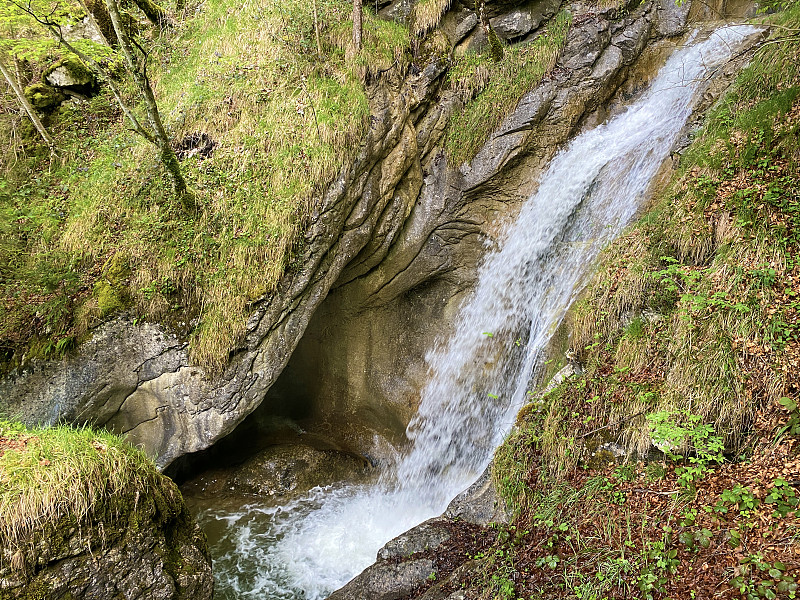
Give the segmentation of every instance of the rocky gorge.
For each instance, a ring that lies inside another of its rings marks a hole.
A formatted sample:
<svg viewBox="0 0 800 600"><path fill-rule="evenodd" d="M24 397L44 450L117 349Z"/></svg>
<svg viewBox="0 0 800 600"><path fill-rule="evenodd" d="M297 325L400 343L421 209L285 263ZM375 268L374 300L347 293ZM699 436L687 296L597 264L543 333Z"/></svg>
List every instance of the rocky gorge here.
<svg viewBox="0 0 800 600"><path fill-rule="evenodd" d="M336 442L363 453L381 454L372 446L372 431L396 442L414 410L416 393L425 377L424 350L431 341L426 332L433 321L442 332L475 279L475 268L494 228L531 193L538 174L561 143L584 124L600 120L611 109L607 102L620 90L630 95L646 82L646 59L634 65L643 52L654 57L685 29L690 7L666 1L605 10L578 4L570 8L575 20L566 46L548 80L529 92L469 165L449 165L441 145L447 119L466 100L458 90L446 89L447 60L439 57L406 78L391 73L372 87L372 127L354 165L345 168L320 201L306 235L302 271L287 276L278 293L257 303L248 324L247 336L220 377L210 378L189 362L186 341L155 324L136 324L124 316L98 327L76 356L53 362L36 360L1 380L6 413L23 413L38 422L89 422L126 434L132 442L143 446L164 468L181 456L207 448L226 435L255 410L316 423L348 423L347 435ZM474 25L474 11L453 7L441 25L456 49L480 43L481 31ZM521 9L512 12L488 2L489 15L498 22L497 32L513 40L532 34L535 19ZM527 10L552 16L558 7L535 2ZM299 387L292 373L305 373ZM398 360L405 376L397 382ZM523 24L501 25L517 18ZM364 373L365 358L372 367Z"/></svg>
<svg viewBox="0 0 800 600"><path fill-rule="evenodd" d="M479 12L467 3L453 2L420 44L439 36L446 41L446 51L421 52L409 65L399 65L368 84L371 125L353 163L345 167L318 200L305 233L301 267L285 276L276 292L253 303L247 331L222 373L210 375L190 360L187 339L156 323L143 323L124 313L104 323L71 355L56 361L35 359L0 380L3 412L41 423L88 423L120 433L153 457L160 468L177 475L194 474L202 463L231 460L228 450L251 438L266 448L264 458L250 458L240 475L215 475L190 485L209 490L292 498L318 485L369 478L397 460L429 375L427 353L435 338L447 338L465 300L475 290L479 265L527 198L537 192L539 177L565 142L614 116L643 91L692 26L706 19L749 14L750 3L721 2L714 6L658 0L595 4L537 0L529 2L487 2ZM490 44L488 30L513 47L535 41L561 13L572 20L563 48L542 81L526 92L471 160L454 165L444 148L450 118L489 83L483 80L468 89L451 84L450 60ZM432 549L446 540L443 524L428 523L378 553L390 576L374 567L330 598L401 598L434 572L432 563L396 561L398 557ZM458 519L481 526L503 517L487 472L466 497L449 508L442 523ZM694 112L697 121L748 58L744 51L717 73ZM382 6L379 16L413 20L412 3L398 1ZM690 134L691 123L674 149L680 152ZM429 598L463 598L431 592Z"/></svg>

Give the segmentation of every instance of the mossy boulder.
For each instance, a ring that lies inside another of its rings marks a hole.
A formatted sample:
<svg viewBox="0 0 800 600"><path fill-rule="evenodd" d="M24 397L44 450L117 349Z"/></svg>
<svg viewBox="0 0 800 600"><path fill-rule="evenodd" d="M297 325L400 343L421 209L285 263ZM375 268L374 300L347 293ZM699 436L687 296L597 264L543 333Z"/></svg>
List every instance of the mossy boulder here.
<svg viewBox="0 0 800 600"><path fill-rule="evenodd" d="M291 499L307 493L312 487L331 485L342 481L357 482L368 480L375 472L366 458L331 448L318 448L302 443L286 443L271 446L260 451L241 464L229 469L208 471L187 483L182 488L187 495L215 495L230 494L236 496L253 496L261 498Z"/></svg>
<svg viewBox="0 0 800 600"><path fill-rule="evenodd" d="M189 512L176 485L157 471L150 460L115 436L67 428L31 430L0 421L0 600L42 600L72 598L112 600L120 599L203 600L212 598L213 582L206 539Z"/></svg>
<svg viewBox="0 0 800 600"><path fill-rule="evenodd" d="M126 258L119 254L115 254L104 266L103 276L94 283L94 293L102 316L106 316L120 310L125 307L129 300L126 283L131 274L130 266Z"/></svg>
<svg viewBox="0 0 800 600"><path fill-rule="evenodd" d="M64 88L81 92L90 92L96 87L96 78L89 68L77 57L69 56L60 60L51 66L45 71L44 78L46 82L52 86L59 88Z"/></svg>
<svg viewBox="0 0 800 600"><path fill-rule="evenodd" d="M62 103L66 98L64 94L52 86L42 83L34 83L25 88L24 95L35 109L42 112L50 112Z"/></svg>

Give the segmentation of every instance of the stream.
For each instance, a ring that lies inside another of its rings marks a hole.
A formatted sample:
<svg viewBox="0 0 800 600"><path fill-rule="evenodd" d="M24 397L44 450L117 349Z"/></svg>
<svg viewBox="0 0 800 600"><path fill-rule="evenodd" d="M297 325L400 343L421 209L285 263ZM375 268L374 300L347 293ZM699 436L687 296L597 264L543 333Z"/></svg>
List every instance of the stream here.
<svg viewBox="0 0 800 600"><path fill-rule="evenodd" d="M393 469L385 471L374 485L317 487L303 497L279 506L252 501L221 505L210 497L197 516L208 536L214 558L218 599L322 599L370 565L385 542L428 518L441 514L451 498L466 488L483 472L526 398L530 380L543 359L543 351L579 291L601 249L619 234L644 203L650 183L668 156L692 112L708 74L734 53L743 39L757 30L751 26L725 26L702 40L700 35L673 53L646 92L618 116L578 136L552 160L536 191L500 238L499 248L484 259L475 291L462 308L453 334L447 340L438 340L426 356L431 375L416 416L408 426L409 450Z"/></svg>

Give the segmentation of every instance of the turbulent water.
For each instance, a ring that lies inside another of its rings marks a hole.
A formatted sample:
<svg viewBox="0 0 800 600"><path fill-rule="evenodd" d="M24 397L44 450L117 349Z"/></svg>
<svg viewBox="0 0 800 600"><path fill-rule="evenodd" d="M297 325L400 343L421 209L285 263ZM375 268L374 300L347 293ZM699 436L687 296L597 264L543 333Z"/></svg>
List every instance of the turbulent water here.
<svg viewBox="0 0 800 600"><path fill-rule="evenodd" d="M422 521L443 512L449 499L464 489L484 470L526 396L528 382L546 344L578 291L585 274L602 247L616 236L640 207L648 186L670 151L692 111L693 103L709 71L730 56L743 38L755 31L748 25L722 28L706 39L675 51L644 96L619 116L579 136L553 159L536 192L524 205L516 221L507 228L498 250L487 257L481 268L477 288L461 311L454 335L440 343L426 356L432 374L418 413L409 426L410 452L378 484L366 487L347 486L313 490L306 497L277 508L251 504L233 509L217 508L204 510L199 517L213 544L218 598L320 599L335 590L374 561L377 550L391 538Z"/></svg>

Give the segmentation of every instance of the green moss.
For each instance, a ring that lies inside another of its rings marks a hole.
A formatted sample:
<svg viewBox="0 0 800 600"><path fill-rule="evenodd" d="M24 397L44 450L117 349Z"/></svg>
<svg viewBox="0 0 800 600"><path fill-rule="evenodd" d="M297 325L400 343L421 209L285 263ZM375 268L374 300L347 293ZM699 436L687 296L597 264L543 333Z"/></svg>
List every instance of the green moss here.
<svg viewBox="0 0 800 600"><path fill-rule="evenodd" d="M488 38L490 49L490 56L495 63L499 63L503 58L505 54L505 45L496 33L490 26Z"/></svg>
<svg viewBox="0 0 800 600"><path fill-rule="evenodd" d="M117 290L106 281L97 281L94 286L94 294L97 299L98 305L100 310L101 316L106 316L123 308L124 304Z"/></svg>
<svg viewBox="0 0 800 600"><path fill-rule="evenodd" d="M36 83L25 87L24 94L34 108L45 113L51 111L67 98L66 96L51 86L41 83Z"/></svg>
<svg viewBox="0 0 800 600"><path fill-rule="evenodd" d="M30 583L25 589L23 594L19 600L48 600L51 596L51 591L49 586L45 581L38 579ZM9 600L13 597L8 595ZM0 599L4 597L0 595Z"/></svg>
<svg viewBox="0 0 800 600"><path fill-rule="evenodd" d="M54 71L59 68L63 68L76 80L88 83L94 81L94 74L80 59L73 55L68 55L55 63L45 70L43 77L45 79Z"/></svg>
<svg viewBox="0 0 800 600"><path fill-rule="evenodd" d="M33 124L29 119L23 119L20 123L17 129L18 134L24 148L30 148L43 145L44 143L40 135Z"/></svg>
<svg viewBox="0 0 800 600"><path fill-rule="evenodd" d="M124 308L129 302L129 297L127 291L127 280L132 273L127 259L122 254L115 254L106 264L102 278L95 282L93 291L98 303L101 316L105 317Z"/></svg>

